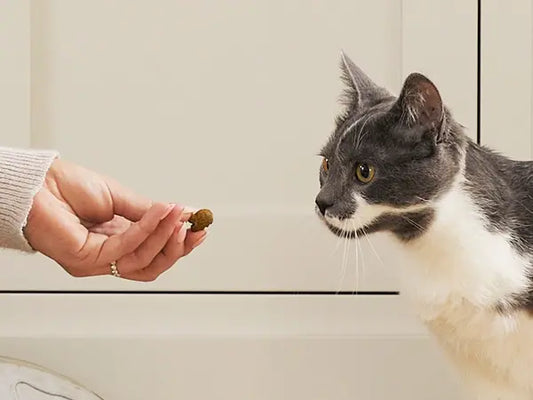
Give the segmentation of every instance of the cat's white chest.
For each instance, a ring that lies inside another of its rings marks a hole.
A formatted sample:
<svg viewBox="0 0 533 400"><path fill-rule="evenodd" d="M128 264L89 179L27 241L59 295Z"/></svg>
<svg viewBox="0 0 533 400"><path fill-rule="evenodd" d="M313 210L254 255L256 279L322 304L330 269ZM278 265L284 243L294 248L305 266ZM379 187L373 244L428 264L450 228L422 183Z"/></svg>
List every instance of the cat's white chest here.
<svg viewBox="0 0 533 400"><path fill-rule="evenodd" d="M465 191L458 188L448 193L437 205L435 221L426 233L415 241L404 246L410 260L405 277L408 292L412 295L419 309L420 316L463 370L470 375L468 379L481 382L481 386L489 386L488 391L494 394L500 392L495 398L509 399L533 398L533 317L526 312L500 313L497 306L504 307L513 300L513 296L528 290L529 261L520 255L510 244L510 237L504 233L489 231L483 218ZM530 394L523 397L515 393L515 389Z"/></svg>

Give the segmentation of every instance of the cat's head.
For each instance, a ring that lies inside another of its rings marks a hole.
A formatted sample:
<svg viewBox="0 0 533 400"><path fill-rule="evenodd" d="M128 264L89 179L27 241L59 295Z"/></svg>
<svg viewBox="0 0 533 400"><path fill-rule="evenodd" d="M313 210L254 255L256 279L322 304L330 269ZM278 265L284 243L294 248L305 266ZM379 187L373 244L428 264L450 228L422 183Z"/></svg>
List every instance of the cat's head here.
<svg viewBox="0 0 533 400"><path fill-rule="evenodd" d="M459 124L453 121L451 115L445 107L436 86L425 76L415 73L408 76L398 97L393 96L385 89L377 85L343 53L341 63L347 90L345 95L346 110L337 120L336 128L321 152L323 158L320 170L320 191L316 198L316 208L319 215L333 232L339 235L352 235L388 230L405 240L418 236L431 222L434 211L432 205L438 197L449 189L460 172L466 139Z"/></svg>

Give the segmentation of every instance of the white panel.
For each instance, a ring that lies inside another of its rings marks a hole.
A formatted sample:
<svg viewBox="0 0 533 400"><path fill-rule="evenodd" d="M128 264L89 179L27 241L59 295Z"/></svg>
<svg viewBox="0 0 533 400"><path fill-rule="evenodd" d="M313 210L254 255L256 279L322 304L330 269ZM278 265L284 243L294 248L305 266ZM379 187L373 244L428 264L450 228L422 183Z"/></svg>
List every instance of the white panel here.
<svg viewBox="0 0 533 400"><path fill-rule="evenodd" d="M484 0L482 4L482 30L481 45L482 51L481 130L482 143L508 156L518 159L530 159L532 154L532 137L531 114L533 105L531 101L532 85L532 15L531 0L515 0L510 8L508 3L498 0Z"/></svg>
<svg viewBox="0 0 533 400"><path fill-rule="evenodd" d="M0 353L41 363L73 378L98 393L106 400L167 400L171 399L218 400L252 399L257 400L352 400L356 399L435 400L460 399L458 386L454 375L442 362L442 357L431 342L422 338L391 337L360 338L275 338L261 337L244 339L240 338L151 337L137 338L120 337L112 338L0 338Z"/></svg>
<svg viewBox="0 0 533 400"><path fill-rule="evenodd" d="M438 88L445 103L450 109L456 120L466 127L466 133L476 141L477 134L477 0L403 0L403 73L405 77L412 72L419 72L424 74L434 82Z"/></svg>
<svg viewBox="0 0 533 400"><path fill-rule="evenodd" d="M29 0L0 0L0 7L0 133L0 146L26 147L30 145L30 11Z"/></svg>
<svg viewBox="0 0 533 400"><path fill-rule="evenodd" d="M1 295L0 354L35 362L69 376L108 399L120 400L213 399L288 399L292 400L355 399L458 399L457 377L433 341L429 339L404 306L389 298L314 296L208 296L120 295L106 296L84 295L56 296L44 295Z"/></svg>
<svg viewBox="0 0 533 400"><path fill-rule="evenodd" d="M9 337L54 337L61 336L78 337L186 335L201 336L352 336L382 336L393 335L426 336L427 332L414 315L413 307L400 296L260 295L215 295L115 294L111 295L83 294L57 295L27 294L0 295L1 304L0 313L0 336Z"/></svg>

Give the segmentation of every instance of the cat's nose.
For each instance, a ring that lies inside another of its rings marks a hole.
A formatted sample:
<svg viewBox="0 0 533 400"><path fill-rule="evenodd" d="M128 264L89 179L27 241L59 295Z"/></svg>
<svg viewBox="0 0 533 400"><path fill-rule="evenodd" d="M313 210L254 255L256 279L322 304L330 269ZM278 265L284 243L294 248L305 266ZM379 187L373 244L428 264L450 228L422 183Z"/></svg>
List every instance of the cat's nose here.
<svg viewBox="0 0 533 400"><path fill-rule="evenodd" d="M332 206L333 202L329 199L319 194L316 198L315 202L319 210L322 215L325 215L326 210Z"/></svg>

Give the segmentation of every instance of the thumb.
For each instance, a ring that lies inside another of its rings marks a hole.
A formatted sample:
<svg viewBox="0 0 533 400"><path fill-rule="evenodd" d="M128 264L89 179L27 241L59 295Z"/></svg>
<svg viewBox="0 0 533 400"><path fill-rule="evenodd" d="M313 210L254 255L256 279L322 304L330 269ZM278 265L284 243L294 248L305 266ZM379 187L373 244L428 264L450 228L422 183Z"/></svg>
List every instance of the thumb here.
<svg viewBox="0 0 533 400"><path fill-rule="evenodd" d="M152 201L137 194L131 190L121 185L117 182L111 179L106 180L112 199L114 214L119 215L133 222L139 221L152 205Z"/></svg>

